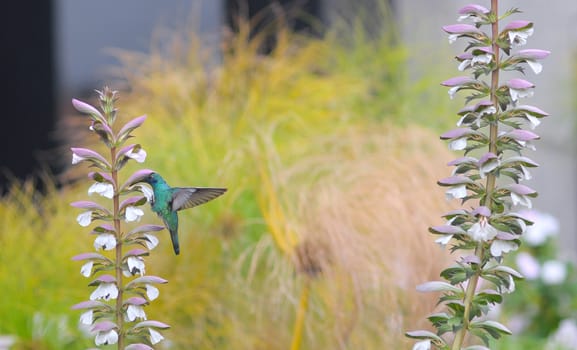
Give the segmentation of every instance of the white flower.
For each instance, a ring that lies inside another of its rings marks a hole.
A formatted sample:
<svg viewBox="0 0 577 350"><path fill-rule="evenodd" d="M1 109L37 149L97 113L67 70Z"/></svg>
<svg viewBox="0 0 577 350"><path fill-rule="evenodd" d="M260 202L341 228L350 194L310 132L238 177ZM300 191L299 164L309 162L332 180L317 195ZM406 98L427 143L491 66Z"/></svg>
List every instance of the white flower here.
<svg viewBox="0 0 577 350"><path fill-rule="evenodd" d="M515 288L515 283L513 277L510 275L508 275L509 285L508 287L504 286L503 285L502 291L505 293L512 293L514 292L516 287Z"/></svg>
<svg viewBox="0 0 577 350"><path fill-rule="evenodd" d="M541 278L545 284L550 285L556 285L561 283L565 280L567 275L567 271L565 263L557 260L551 260L545 262L542 267L541 272Z"/></svg>
<svg viewBox="0 0 577 350"><path fill-rule="evenodd" d="M132 149L131 151L126 153L126 156L135 160L139 163L143 163L145 161L147 154L145 150L141 148L136 152L132 152L134 151Z"/></svg>
<svg viewBox="0 0 577 350"><path fill-rule="evenodd" d="M79 156L75 153L73 153L72 158L72 165L73 165L77 164L86 159L86 158Z"/></svg>
<svg viewBox="0 0 577 350"><path fill-rule="evenodd" d="M86 226L90 225L90 224L92 220L92 211L87 211L78 215L76 220L82 227L86 227Z"/></svg>
<svg viewBox="0 0 577 350"><path fill-rule="evenodd" d="M548 238L555 235L559 232L559 222L555 217L549 214L540 212L536 210L530 211L526 210L519 213L533 221L533 225L527 227L522 236L525 242L531 246L539 246L545 243Z"/></svg>
<svg viewBox="0 0 577 350"><path fill-rule="evenodd" d="M466 185L464 184L460 184L462 185L453 186L446 190L445 195L446 199L448 200L455 199L459 199L463 198L467 196L467 192Z"/></svg>
<svg viewBox="0 0 577 350"><path fill-rule="evenodd" d="M485 217L482 217L478 222L474 224L467 230L467 234L475 241L488 241L494 238L498 233L496 229L488 223Z"/></svg>
<svg viewBox="0 0 577 350"><path fill-rule="evenodd" d="M524 180L528 180L532 179L532 176L530 172L526 167L521 165L520 167L521 169L522 177Z"/></svg>
<svg viewBox="0 0 577 350"><path fill-rule="evenodd" d="M532 207L532 203L530 198L529 197L525 195L521 195L514 192L510 193L513 205L522 205L528 207L526 208L530 208Z"/></svg>
<svg viewBox="0 0 577 350"><path fill-rule="evenodd" d="M459 71L463 71L469 67L471 66L471 59L465 59L459 64L458 69Z"/></svg>
<svg viewBox="0 0 577 350"><path fill-rule="evenodd" d="M474 55L471 61L471 65L474 66L474 65L479 63L483 64L487 64L491 62L493 58L493 55L490 53L483 53L485 54L478 55Z"/></svg>
<svg viewBox="0 0 577 350"><path fill-rule="evenodd" d="M459 35L460 34L450 34L449 36L448 34L448 38L449 44L455 43L454 42L458 39Z"/></svg>
<svg viewBox="0 0 577 350"><path fill-rule="evenodd" d="M528 113L525 113L526 118L527 118L530 123L530 127L533 131L537 126L539 126L541 122L540 119Z"/></svg>
<svg viewBox="0 0 577 350"><path fill-rule="evenodd" d="M494 158L482 164L479 169L479 174L481 178L484 178L486 174L490 172L496 168L500 165L500 161L498 158Z"/></svg>
<svg viewBox="0 0 577 350"><path fill-rule="evenodd" d="M509 88L510 95L513 102L515 102L519 100L519 98L533 97L534 91L529 89L519 89Z"/></svg>
<svg viewBox="0 0 577 350"><path fill-rule="evenodd" d="M164 338L160 333L155 330L151 328L149 328L150 338L150 340L153 345L156 344L164 339Z"/></svg>
<svg viewBox="0 0 577 350"><path fill-rule="evenodd" d="M139 208L132 206L128 206L126 209L125 214L125 218L126 222L132 222L136 221L136 222L140 221L140 219L144 214L144 212Z"/></svg>
<svg viewBox="0 0 577 350"><path fill-rule="evenodd" d="M159 243L159 241L157 237L153 235L149 234L144 234L145 239L146 237L145 244L149 250L151 250L155 248Z"/></svg>
<svg viewBox="0 0 577 350"><path fill-rule="evenodd" d="M413 350L430 350L431 348L431 341L429 340L425 340L415 343L412 349Z"/></svg>
<svg viewBox="0 0 577 350"><path fill-rule="evenodd" d="M521 30L512 30L508 32L509 39L511 44L513 47L525 45L527 41L527 38L533 34L534 30L534 28L530 27L532 28L528 28Z"/></svg>
<svg viewBox="0 0 577 350"><path fill-rule="evenodd" d="M93 310L91 309L81 314L80 319L80 323L84 325L91 325L93 322Z"/></svg>
<svg viewBox="0 0 577 350"><path fill-rule="evenodd" d="M147 319L144 310L142 306L138 305L129 304L127 308L125 318L126 320L131 322L137 319L138 318L145 320Z"/></svg>
<svg viewBox="0 0 577 350"><path fill-rule="evenodd" d="M535 74L539 74L542 70L542 64L534 60L527 60L525 61L533 71Z"/></svg>
<svg viewBox="0 0 577 350"><path fill-rule="evenodd" d="M140 185L136 187L139 187L141 192L146 198L149 203L153 203L152 202L154 199L154 193L151 188L147 187L149 186Z"/></svg>
<svg viewBox="0 0 577 350"><path fill-rule="evenodd" d="M528 280L534 280L538 278L540 273L541 268L539 262L531 254L524 252L519 252L516 257L516 264L519 269L519 272Z"/></svg>
<svg viewBox="0 0 577 350"><path fill-rule="evenodd" d="M105 183L97 182L90 186L88 190L88 195L91 195L92 193L96 193L102 196L110 199L113 198L114 194L114 189L112 184L108 183Z"/></svg>
<svg viewBox="0 0 577 350"><path fill-rule="evenodd" d="M115 283L111 283L103 282L98 285L98 287L91 293L90 298L90 300L96 300L101 299L105 300L116 299L118 295L118 291L117 287Z"/></svg>
<svg viewBox="0 0 577 350"><path fill-rule="evenodd" d="M145 285L146 290L146 294L149 300L151 301L155 299L159 296L159 291L155 286L148 284Z"/></svg>
<svg viewBox="0 0 577 350"><path fill-rule="evenodd" d="M577 322L573 319L565 319L560 322L558 329L555 332L550 338L548 344L547 349L559 349L566 350L577 349Z"/></svg>
<svg viewBox="0 0 577 350"><path fill-rule="evenodd" d="M437 243L441 245L442 246L446 246L450 241L452 239L453 235L444 235L439 238L435 240L435 243Z"/></svg>
<svg viewBox="0 0 577 350"><path fill-rule="evenodd" d="M94 262L91 260L87 262L82 266L80 271L83 276L88 277L92 274L92 270Z"/></svg>
<svg viewBox="0 0 577 350"><path fill-rule="evenodd" d="M135 256L131 256L127 258L127 261L129 276L138 274L142 276L145 272L145 267L144 260L140 257Z"/></svg>
<svg viewBox="0 0 577 350"><path fill-rule="evenodd" d="M94 246L96 250L104 249L105 250L111 250L115 248L117 244L116 238L113 234L107 233L102 233L104 234L99 234L96 238L94 242Z"/></svg>
<svg viewBox="0 0 577 350"><path fill-rule="evenodd" d="M118 336L117 332L113 329L110 329L112 330L98 332L98 333L95 338L95 344L98 346L103 345L116 344L118 340Z"/></svg>
<svg viewBox="0 0 577 350"><path fill-rule="evenodd" d="M467 139L466 137L462 137L462 138L455 139L449 142L448 146L450 150L456 151L465 149L467 145Z"/></svg>
<svg viewBox="0 0 577 350"><path fill-rule="evenodd" d="M504 253L508 253L508 252L517 250L518 246L515 242L511 241L499 240L495 240L491 245L490 249L492 257L499 257Z"/></svg>

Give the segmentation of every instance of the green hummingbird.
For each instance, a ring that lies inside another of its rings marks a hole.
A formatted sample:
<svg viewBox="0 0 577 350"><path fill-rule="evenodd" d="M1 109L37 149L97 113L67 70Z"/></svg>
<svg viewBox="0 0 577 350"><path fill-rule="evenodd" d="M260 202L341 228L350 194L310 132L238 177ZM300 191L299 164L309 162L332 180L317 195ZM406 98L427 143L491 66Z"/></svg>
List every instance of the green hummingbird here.
<svg viewBox="0 0 577 350"><path fill-rule="evenodd" d="M151 202L151 208L163 221L170 234L175 254L178 255L180 251L178 237L178 216L177 212L181 210L194 207L205 203L223 194L228 189L224 188L184 187L170 187L167 183L159 174L153 172L142 181L150 184L153 190L154 196Z"/></svg>

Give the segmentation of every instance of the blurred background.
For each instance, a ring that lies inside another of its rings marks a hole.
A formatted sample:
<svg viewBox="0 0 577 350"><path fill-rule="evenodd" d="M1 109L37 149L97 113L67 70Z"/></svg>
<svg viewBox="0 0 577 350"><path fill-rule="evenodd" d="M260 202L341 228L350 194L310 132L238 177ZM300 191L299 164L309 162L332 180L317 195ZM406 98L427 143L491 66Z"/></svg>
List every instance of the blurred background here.
<svg viewBox="0 0 577 350"><path fill-rule="evenodd" d="M86 298L89 290L70 257L90 247L90 239L71 228L77 215L66 203L83 198L87 184L82 173L69 168L69 147L93 143L86 133L86 121L71 108L71 97L94 102L94 91L106 84L122 92L118 106L125 117L148 114L150 118L137 136L150 155L146 167L157 169L174 185L222 185L231 188L228 197L185 219L184 257L172 257L166 240L159 259L152 258L158 274L172 282L161 294L158 316L168 313L173 329L167 349L286 349L291 342L299 300L312 289L310 316L301 345L303 349L359 349L408 347L401 331L416 327L434 307L434 300L405 292L424 280L434 279L451 258L432 244L426 227L439 223L441 214L458 203L446 203L434 182L451 171L445 164L452 156L437 135L453 126L464 100L451 101L439 82L459 74L452 58L462 47L450 45L440 26L456 22L456 11L470 1L360 0L353 3L345 0L164 0L97 1L44 0L31 9L27 3L13 3L2 22L3 53L0 57L5 86L1 98L5 111L0 158L0 243L0 285L9 297L0 302L0 333L20 340L15 349L85 348L91 342L77 329L76 316L68 307ZM502 10L518 6L524 12L515 18L534 21L536 30L527 47L553 51L539 76L527 75L538 87L530 103L552 114L537 130L542 138L533 157L540 164L530 185L541 193L533 203L546 224L534 231L543 240L529 243L527 252L542 267L551 261L561 261L567 278L552 283L537 273L526 288L500 315L516 325L519 332L539 336L526 342L521 338L503 348L549 345L561 326L572 328L570 312L576 303L572 264L577 261L575 163L575 58L577 3L570 0L550 2L509 0L500 2ZM325 265L323 279L294 276L305 252ZM548 309L552 314L546 325L528 322ZM288 250L278 243L279 236L297 242ZM418 259L438 257L437 267ZM427 252L429 256L412 257L414 249ZM192 298L196 301L183 309L178 304Z"/></svg>

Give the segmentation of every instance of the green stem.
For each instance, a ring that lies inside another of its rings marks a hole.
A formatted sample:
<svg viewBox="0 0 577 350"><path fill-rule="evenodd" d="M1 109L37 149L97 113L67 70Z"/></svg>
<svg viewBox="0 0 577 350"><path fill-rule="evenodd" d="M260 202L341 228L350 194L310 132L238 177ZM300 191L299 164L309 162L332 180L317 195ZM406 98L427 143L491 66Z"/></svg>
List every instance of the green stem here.
<svg viewBox="0 0 577 350"><path fill-rule="evenodd" d="M480 272L482 271L482 267L479 267L475 274L470 278L465 292L464 301L463 299L464 307L463 318L462 322L462 326L457 332L454 339L451 350L460 350L465 340L468 330L470 322L471 316L471 310L473 298L474 298L480 276ZM483 242L479 242L477 246L475 251L475 255L482 259L484 252Z"/></svg>
<svg viewBox="0 0 577 350"><path fill-rule="evenodd" d="M118 350L124 349L123 314L122 316L123 296L122 281L123 277L121 264L122 260L122 247L121 226L119 214L119 194L117 185L118 183L118 177L117 170L113 168L111 174L114 184L115 184L113 200L113 216L114 226L116 233L116 237L117 243L115 251L116 254L115 263L116 281L118 290L118 296L116 300L116 323L118 327L118 339L117 346ZM111 147L111 163L114 168L116 161L116 147Z"/></svg>

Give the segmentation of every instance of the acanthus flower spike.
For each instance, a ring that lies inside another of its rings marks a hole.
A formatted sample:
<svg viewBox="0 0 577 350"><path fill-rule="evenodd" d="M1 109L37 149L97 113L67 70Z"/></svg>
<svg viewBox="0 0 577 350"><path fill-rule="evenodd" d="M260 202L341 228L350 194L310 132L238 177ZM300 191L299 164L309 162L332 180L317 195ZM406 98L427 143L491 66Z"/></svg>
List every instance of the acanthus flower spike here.
<svg viewBox="0 0 577 350"><path fill-rule="evenodd" d="M78 254L72 260L81 261L80 274L94 279L88 285L94 287L87 301L77 304L72 308L81 310L80 323L85 326L92 326L91 330L94 334L94 341L97 346L117 344L118 349L145 350L153 349L147 344L155 344L164 339L160 331L169 326L157 321L148 321L144 308L159 296L159 290L155 285L168 282L157 276L146 276L145 259L159 242L154 232L162 230L164 226L144 224L128 231L123 226L123 222L139 222L144 214L141 205L154 200L150 188L141 182L155 172L148 169L137 170L121 185L121 169L131 159L142 164L146 159L147 153L140 144L124 144L132 135L133 131L144 123L146 116L134 118L121 127L117 135L112 127L118 111L114 105L119 93L106 87L98 92L101 110L81 101L73 100L74 106L83 113L89 114L92 121L89 129L96 132L108 150L108 157L88 148L71 148L73 165L84 161L100 169L87 174L93 182L88 189L88 195L97 194L112 202L107 206L91 201L77 201L70 204L85 211L76 216L80 226L88 226L95 220L105 220L92 228L90 233L94 235L94 247L98 252ZM127 250L136 244L139 248ZM132 279L127 283L126 278Z"/></svg>
<svg viewBox="0 0 577 350"><path fill-rule="evenodd" d="M529 168L538 167L537 163L523 155L526 149L534 149L532 142L539 139L538 135L526 129L534 129L548 114L536 107L518 104L520 99L533 96L535 85L527 80L513 77L501 84L500 71L524 72L527 65L536 75L542 72L541 60L550 55L549 51L537 49L513 50L525 44L534 31L533 22L515 19L499 30L501 20L519 12L515 7L500 16L498 0L492 0L490 9L471 3L459 9L459 21L470 20L473 24L444 25L443 30L448 33L450 44L461 37L467 41L464 52L456 56L459 63L458 69L469 74L452 78L440 83L449 88L449 97L453 99L458 91L467 91L466 106L459 111L458 128L441 134L441 139L448 141L449 150L464 151L462 155L447 164L453 167L452 176L439 180L437 185L444 186L446 199L461 199L462 203L478 199L472 209L457 209L442 216L446 221L445 225L431 226L428 231L436 235L435 242L443 246L450 246L451 251L466 251L454 265L443 270L440 275L445 281L431 281L417 287L417 291L442 293L438 303L447 310L427 316L437 333L423 330L407 332L408 337L416 339L412 350L447 349L462 349L467 338L477 336L486 346L475 345L466 349L488 349L492 338L497 339L511 332L506 326L485 317L490 306L501 303L504 295L515 291L515 279L522 277L519 273L503 264L503 255L518 249L521 237L532 223L512 210L516 205L530 207L537 191L519 182L531 179ZM475 157L467 156L475 150Z"/></svg>

